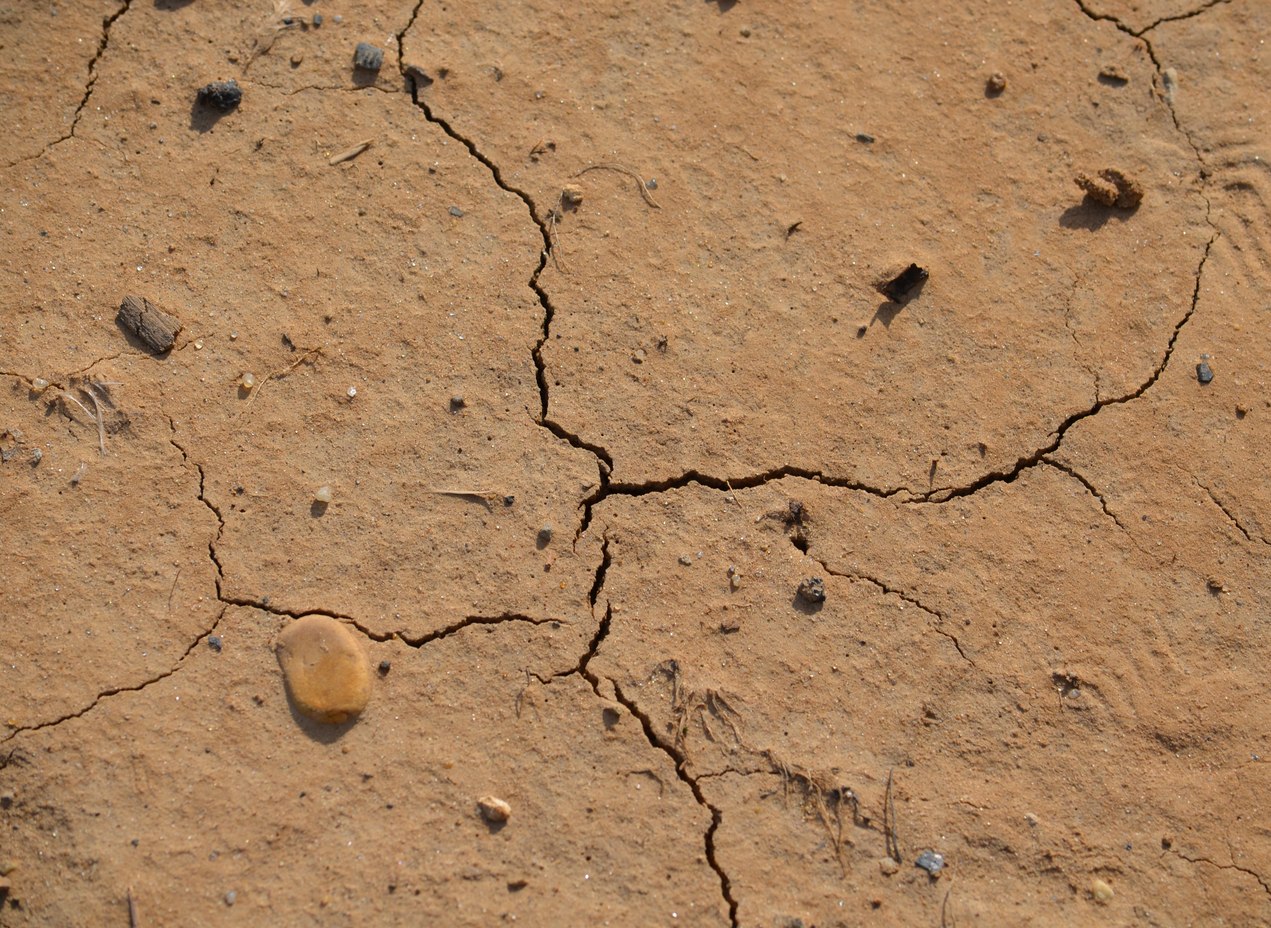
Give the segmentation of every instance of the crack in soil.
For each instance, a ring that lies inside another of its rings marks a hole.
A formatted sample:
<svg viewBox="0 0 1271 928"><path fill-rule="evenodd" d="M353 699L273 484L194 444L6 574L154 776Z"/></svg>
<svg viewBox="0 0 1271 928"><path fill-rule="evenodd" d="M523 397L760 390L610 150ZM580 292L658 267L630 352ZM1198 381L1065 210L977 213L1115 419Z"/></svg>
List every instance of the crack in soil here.
<svg viewBox="0 0 1271 928"><path fill-rule="evenodd" d="M1199 16L1219 5L1225 5L1232 0L1211 0L1189 11L1159 18L1136 32L1114 15L1094 13L1085 4L1084 0L1075 0L1082 12L1092 20L1112 22L1118 29L1136 38L1143 38L1145 34L1160 25L1165 23L1186 20Z"/></svg>
<svg viewBox="0 0 1271 928"><path fill-rule="evenodd" d="M85 707L52 720L16 728L0 740L0 744L8 741L21 734L54 727L67 721L83 717L104 700L110 697L124 693L139 692L158 682L176 674L181 668L186 659L200 643L209 637L219 625L226 609L222 608L211 626L202 632L190 643L182 654L170 668L138 684L110 688L100 692Z"/></svg>
<svg viewBox="0 0 1271 928"><path fill-rule="evenodd" d="M1193 864L1203 863L1222 870L1234 870L1253 877L1259 883L1266 894L1271 896L1271 883L1256 871L1250 868L1238 865L1233 862L1229 864L1221 864L1207 857L1190 857L1177 850L1166 853L1172 853L1179 858Z"/></svg>
<svg viewBox="0 0 1271 928"><path fill-rule="evenodd" d="M28 161L36 160L46 155L53 147L74 137L75 131L84 110L92 94L97 78L96 68L108 45L110 31L115 22L130 9L132 0L122 0L121 6L113 13L103 18L102 33L97 50L87 67L88 74L83 95L73 115L71 125L67 133L45 145L39 152L5 164L6 169Z"/></svg>
<svg viewBox="0 0 1271 928"><path fill-rule="evenodd" d="M1264 545L1271 545L1271 541L1269 541L1259 533L1251 533L1229 508L1218 497L1208 486L1200 482L1194 475L1193 477L1194 482L1207 493L1210 499L1224 514L1227 518L1243 536L1248 542L1259 542Z"/></svg>
<svg viewBox="0 0 1271 928"><path fill-rule="evenodd" d="M1082 485L1090 495L1098 501L1103 511L1120 529L1128 534L1128 530L1117 515L1110 508L1106 500L1090 480L1070 466L1045 455L1040 463L1054 468L1069 476Z"/></svg>
<svg viewBox="0 0 1271 928"><path fill-rule="evenodd" d="M884 582L868 574L854 573L837 571L827 565L825 561L812 555L808 554L824 571L832 576L870 584L886 595L892 595L914 606L936 620L932 630L950 640L962 659L973 667L978 667L975 661L966 653L957 636L942 627L949 620L945 613L926 605L916 597L900 589L892 587Z"/></svg>

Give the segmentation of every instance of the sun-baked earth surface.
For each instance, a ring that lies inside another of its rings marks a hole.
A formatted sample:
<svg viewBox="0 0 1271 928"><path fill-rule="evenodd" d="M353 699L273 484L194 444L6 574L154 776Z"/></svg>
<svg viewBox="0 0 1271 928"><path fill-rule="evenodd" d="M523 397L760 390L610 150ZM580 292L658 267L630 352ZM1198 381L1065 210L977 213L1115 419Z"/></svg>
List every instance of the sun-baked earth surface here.
<svg viewBox="0 0 1271 928"><path fill-rule="evenodd" d="M0 5L0 103L8 138L0 174L0 829L0 924L9 925L871 925L1258 925L1271 923L1271 480L1271 140L1266 123L1271 5L1250 0L1053 0L916 5L893 0L639 3L88 0ZM347 624L373 672L371 699L361 716L336 727L309 720L289 701L275 649L281 629L315 613ZM182 322L173 350L157 356L115 317L125 295L142 296ZM1101 205L1074 182L1115 168L1144 193L1137 209ZM225 113L196 103L198 87L233 78L243 100ZM876 288L912 263L930 276L894 302ZM352 67L359 41L383 50L378 72ZM506 822L482 815L485 796L508 803Z"/></svg>

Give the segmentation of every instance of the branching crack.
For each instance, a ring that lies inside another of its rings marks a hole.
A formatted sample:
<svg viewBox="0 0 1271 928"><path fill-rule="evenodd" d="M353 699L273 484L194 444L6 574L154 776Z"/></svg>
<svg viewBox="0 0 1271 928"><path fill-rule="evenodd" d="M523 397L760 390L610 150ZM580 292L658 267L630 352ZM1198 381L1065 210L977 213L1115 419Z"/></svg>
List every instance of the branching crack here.
<svg viewBox="0 0 1271 928"><path fill-rule="evenodd" d="M1123 531L1128 531L1115 512L1111 510L1105 498L1092 483L1083 475L1070 466L1058 461L1051 457L1047 456L1042 459L1042 463L1064 473L1082 485L1090 495L1098 501L1104 513Z"/></svg>
<svg viewBox="0 0 1271 928"><path fill-rule="evenodd" d="M1227 4L1232 0L1210 0L1191 10L1176 14L1159 18L1141 29L1134 30L1114 15L1095 13L1086 6L1084 0L1077 0L1078 5L1084 14L1092 20L1112 22L1119 30L1137 38L1143 38L1146 33L1165 23L1190 19L1201 15L1217 6Z"/></svg>

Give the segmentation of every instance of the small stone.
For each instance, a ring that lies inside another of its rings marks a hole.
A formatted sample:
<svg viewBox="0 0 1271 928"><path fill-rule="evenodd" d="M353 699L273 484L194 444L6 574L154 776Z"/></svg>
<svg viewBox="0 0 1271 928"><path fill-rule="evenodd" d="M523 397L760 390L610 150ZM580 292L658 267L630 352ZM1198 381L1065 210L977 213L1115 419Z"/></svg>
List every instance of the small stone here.
<svg viewBox="0 0 1271 928"><path fill-rule="evenodd" d="M642 365L647 358L647 354L643 348L639 348L633 353L631 357L632 362L638 365Z"/></svg>
<svg viewBox="0 0 1271 928"><path fill-rule="evenodd" d="M330 504L333 500L333 489L328 485L324 485L315 490L313 498L315 503L325 505Z"/></svg>
<svg viewBox="0 0 1271 928"><path fill-rule="evenodd" d="M17 869L18 865L14 860L5 860L0 862L0 877L7 877Z"/></svg>
<svg viewBox="0 0 1271 928"><path fill-rule="evenodd" d="M307 615L289 624L277 637L276 652L290 698L299 712L320 722L340 724L362 712L370 698L370 679L368 663L359 641L346 625L329 616Z"/></svg>
<svg viewBox="0 0 1271 928"><path fill-rule="evenodd" d="M237 895L235 891L231 890L226 893L224 897L225 904L228 906L232 906L236 903Z"/></svg>
<svg viewBox="0 0 1271 928"><path fill-rule="evenodd" d="M0 809L8 809L15 803L16 795L12 790L0 793Z"/></svg>
<svg viewBox="0 0 1271 928"><path fill-rule="evenodd" d="M546 524L539 528L537 535L537 540L541 546L545 546L550 543L553 535L553 528L550 524Z"/></svg>
<svg viewBox="0 0 1271 928"><path fill-rule="evenodd" d="M378 665L378 671L381 676L387 675L391 669L391 663L387 660L381 660Z"/></svg>
<svg viewBox="0 0 1271 928"><path fill-rule="evenodd" d="M739 571L732 574L730 581L730 588L735 591L740 588L742 581Z"/></svg>
<svg viewBox="0 0 1271 928"><path fill-rule="evenodd" d="M297 52L291 55L289 60L292 67L298 67L303 61L303 53Z"/></svg>
<svg viewBox="0 0 1271 928"><path fill-rule="evenodd" d="M200 104L225 112L231 111L240 104L242 96L242 90L235 80L211 82L199 89L197 93L197 99Z"/></svg>
<svg viewBox="0 0 1271 928"><path fill-rule="evenodd" d="M356 45L353 59L355 68L370 71L378 71L383 63L383 51L370 43L361 42Z"/></svg>
<svg viewBox="0 0 1271 928"><path fill-rule="evenodd" d="M885 857L878 860L880 872L884 875L891 876L898 872L900 865L897 861L890 857Z"/></svg>
<svg viewBox="0 0 1271 928"><path fill-rule="evenodd" d="M117 315L117 320L124 329L144 343L153 353L160 354L168 352L173 346L176 336L183 327L179 319L163 310L145 298L130 295L124 298Z"/></svg>
<svg viewBox="0 0 1271 928"><path fill-rule="evenodd" d="M686 555L681 555L678 559L679 563L684 566L692 566L693 561L690 555L684 554Z"/></svg>
<svg viewBox="0 0 1271 928"><path fill-rule="evenodd" d="M810 604L820 604L825 601L826 595L822 578L814 577L804 579L799 586L797 591L799 598Z"/></svg>
<svg viewBox="0 0 1271 928"><path fill-rule="evenodd" d="M452 412L460 410L466 407L466 401L463 395L459 394L451 395L449 402L450 409Z"/></svg>
<svg viewBox="0 0 1271 928"><path fill-rule="evenodd" d="M658 183L656 178L649 178L645 183L645 187L650 191L658 189Z"/></svg>
<svg viewBox="0 0 1271 928"><path fill-rule="evenodd" d="M876 285L876 289L893 303L902 304L907 303L915 291L929 279L929 272L915 263L911 263L903 270L894 276L889 277L881 281Z"/></svg>
<svg viewBox="0 0 1271 928"><path fill-rule="evenodd" d="M1209 384L1214 378L1214 374L1209 364L1205 361L1201 361L1196 367L1196 373L1198 382L1202 384Z"/></svg>
<svg viewBox="0 0 1271 928"><path fill-rule="evenodd" d="M323 22L323 16L319 13L315 13L312 18L312 25L316 28L321 26Z"/></svg>
<svg viewBox="0 0 1271 928"><path fill-rule="evenodd" d="M515 495L506 495L503 499L504 507L510 507L514 505L515 501Z"/></svg>
<svg viewBox="0 0 1271 928"><path fill-rule="evenodd" d="M1091 881L1090 889L1095 900L1101 904L1107 904L1112 900L1115 894L1111 886L1106 882L1101 879L1096 878Z"/></svg>
<svg viewBox="0 0 1271 928"><path fill-rule="evenodd" d="M873 144L876 140L874 136L864 132L855 134L855 140L863 144Z"/></svg>
<svg viewBox="0 0 1271 928"><path fill-rule="evenodd" d="M39 465L43 457L43 450L36 448L32 450L31 459L31 465L35 466Z"/></svg>
<svg viewBox="0 0 1271 928"><path fill-rule="evenodd" d="M997 96L1003 93L1006 88L1007 84L1006 78L999 72L995 72L986 80L986 93L992 96Z"/></svg>
<svg viewBox="0 0 1271 928"><path fill-rule="evenodd" d="M464 210L457 206L451 206L448 211L451 216L457 218L462 218L465 214Z"/></svg>
<svg viewBox="0 0 1271 928"><path fill-rule="evenodd" d="M220 653L223 647L223 639L217 635L210 635L208 639L208 646L214 651Z"/></svg>
<svg viewBox="0 0 1271 928"><path fill-rule="evenodd" d="M493 796L484 796L478 800L478 806L481 814L488 822L504 822L508 820L512 812L511 806L506 801Z"/></svg>
<svg viewBox="0 0 1271 928"><path fill-rule="evenodd" d="M929 850L924 850L915 861L915 866L926 871L931 877L936 877L941 872L945 865L944 859L942 855L936 852Z"/></svg>
<svg viewBox="0 0 1271 928"><path fill-rule="evenodd" d="M568 184L563 187L561 194L561 205L568 209L573 209L578 207L583 202L584 194L582 187L575 184Z"/></svg>
<svg viewBox="0 0 1271 928"><path fill-rule="evenodd" d="M1104 66L1099 73L1098 78L1101 83L1113 86L1123 86L1129 82L1129 79L1118 65L1112 64Z"/></svg>

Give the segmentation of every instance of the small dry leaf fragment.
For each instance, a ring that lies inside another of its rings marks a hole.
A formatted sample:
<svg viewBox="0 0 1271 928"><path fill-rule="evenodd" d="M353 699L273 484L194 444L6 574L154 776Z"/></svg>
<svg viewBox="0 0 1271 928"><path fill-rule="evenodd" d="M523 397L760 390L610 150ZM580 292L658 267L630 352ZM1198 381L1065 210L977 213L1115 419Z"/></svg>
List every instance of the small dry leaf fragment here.
<svg viewBox="0 0 1271 928"><path fill-rule="evenodd" d="M137 337L154 353L161 354L168 352L172 348L176 336L182 328L180 320L161 309L153 303L142 297L131 295L124 297L117 318L126 331Z"/></svg>
<svg viewBox="0 0 1271 928"><path fill-rule="evenodd" d="M276 644L276 654L282 670L288 694L299 712L320 722L340 724L362 712L370 698L370 673L368 660L358 640L346 625L328 616L307 615L291 623L279 634Z"/></svg>
<svg viewBox="0 0 1271 928"><path fill-rule="evenodd" d="M1099 172L1096 178L1082 173L1076 176L1075 182L1086 194L1092 200L1105 206L1129 210L1137 207L1142 200L1144 193L1142 186L1123 172L1114 168L1108 168Z"/></svg>
<svg viewBox="0 0 1271 928"><path fill-rule="evenodd" d="M511 806L506 801L493 796L483 796L478 801L478 805L481 815L489 822L504 822L508 820L512 812Z"/></svg>

